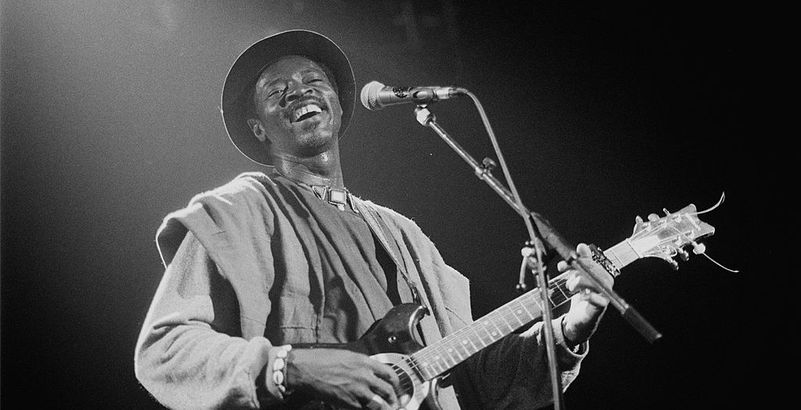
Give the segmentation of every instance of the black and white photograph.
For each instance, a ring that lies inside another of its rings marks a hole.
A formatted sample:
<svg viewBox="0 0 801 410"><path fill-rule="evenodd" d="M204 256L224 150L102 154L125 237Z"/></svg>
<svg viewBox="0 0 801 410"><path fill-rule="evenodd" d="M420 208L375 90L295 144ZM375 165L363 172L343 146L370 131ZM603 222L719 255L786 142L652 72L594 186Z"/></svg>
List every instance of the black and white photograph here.
<svg viewBox="0 0 801 410"><path fill-rule="evenodd" d="M784 408L796 367L795 300L794 212L786 212L795 188L792 131L778 129L790 107L771 94L793 98L789 85L789 13L766 5L731 2L600 2L409 0L61 0L0 0L0 261L0 407L71 409L373 409L434 410L503 409L598 410Z"/></svg>

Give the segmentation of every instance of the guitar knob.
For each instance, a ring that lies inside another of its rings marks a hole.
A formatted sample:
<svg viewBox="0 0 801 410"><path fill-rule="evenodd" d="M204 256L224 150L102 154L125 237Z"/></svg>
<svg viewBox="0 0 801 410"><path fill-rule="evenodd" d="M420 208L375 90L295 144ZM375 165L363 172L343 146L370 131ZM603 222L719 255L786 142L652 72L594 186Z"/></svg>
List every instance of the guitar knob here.
<svg viewBox="0 0 801 410"><path fill-rule="evenodd" d="M393 335L389 337L388 337L387 341L388 339L389 344L395 344L397 341L397 336Z"/></svg>

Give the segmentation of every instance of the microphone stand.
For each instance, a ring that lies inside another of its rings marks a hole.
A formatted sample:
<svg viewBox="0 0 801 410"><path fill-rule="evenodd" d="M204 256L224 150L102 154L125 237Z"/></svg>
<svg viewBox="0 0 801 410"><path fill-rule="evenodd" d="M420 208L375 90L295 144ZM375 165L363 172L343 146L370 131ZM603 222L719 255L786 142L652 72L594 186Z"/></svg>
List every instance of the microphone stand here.
<svg viewBox="0 0 801 410"><path fill-rule="evenodd" d="M531 211L523 204L516 190L481 104L471 92L462 89L461 93L470 96L476 106L489 133L511 191L492 175L492 161L487 161L482 166L468 153L438 124L435 117L424 104L417 105L415 111L417 121L422 125L431 129L443 139L474 171L475 175L486 183L514 210L523 218L529 237L528 245L521 252L524 258L521 268L521 274L517 289L522 291L526 289L523 275L526 265L536 272L537 283L540 291L548 362L555 410L563 410L563 398L562 385L557 366L551 309L546 276L543 267L543 240L550 250L554 250L569 264L577 269L581 269L574 247L566 242L541 215ZM589 269L582 269L598 289L635 329L652 342L662 336L650 324ZM534 254L534 262L530 261Z"/></svg>
<svg viewBox="0 0 801 410"><path fill-rule="evenodd" d="M533 246L533 251L524 251L524 264L532 253L535 258L535 266L537 281L541 296L541 307L543 315L543 328L545 332L546 347L554 404L554 410L562 410L563 392L561 380L557 366L551 309L547 283L542 261L543 252L541 242L531 222L530 213L517 196L513 196L491 173L491 166L482 166L469 154L437 123L434 115L423 105L418 105L415 110L417 121L422 125L432 129L437 134L472 167L477 177L484 181L504 199L524 220L530 238L528 245ZM518 285L518 289L525 290L522 281Z"/></svg>

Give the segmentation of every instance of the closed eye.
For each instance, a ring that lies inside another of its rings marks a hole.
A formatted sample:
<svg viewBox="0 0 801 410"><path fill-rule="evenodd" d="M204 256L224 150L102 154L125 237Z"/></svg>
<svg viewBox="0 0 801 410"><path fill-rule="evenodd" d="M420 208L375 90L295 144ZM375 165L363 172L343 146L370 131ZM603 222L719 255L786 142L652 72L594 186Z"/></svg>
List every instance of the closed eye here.
<svg viewBox="0 0 801 410"><path fill-rule="evenodd" d="M273 89L267 93L266 98L270 98L283 92L286 89Z"/></svg>

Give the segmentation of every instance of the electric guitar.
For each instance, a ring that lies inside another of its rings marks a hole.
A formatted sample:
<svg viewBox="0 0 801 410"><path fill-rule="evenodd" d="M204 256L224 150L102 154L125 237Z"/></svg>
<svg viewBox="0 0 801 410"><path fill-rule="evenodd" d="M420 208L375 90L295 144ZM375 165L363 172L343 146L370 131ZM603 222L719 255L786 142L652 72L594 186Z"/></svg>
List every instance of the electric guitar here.
<svg viewBox="0 0 801 410"><path fill-rule="evenodd" d="M414 336L416 327L421 318L428 313L425 307L409 303L397 305L378 321L357 341L346 344L314 346L343 348L371 355L373 359L390 365L399 377L402 390L397 397L407 394L410 398L402 407L407 410L417 410L431 391L436 389L437 379L474 354L541 317L541 291L533 289L498 308L473 323L454 332L428 346L422 346ZM666 260L674 269L678 269L677 256L686 261L690 255L685 248L692 246L694 254L704 253L704 246L696 241L714 234L714 227L700 220L695 206L691 204L672 214L665 210L666 215L662 217L653 214L645 221L638 217L630 237L606 250L592 246L595 260L616 277L622 268L641 258L652 257ZM550 306L556 308L568 302L573 293L566 288L566 273L549 280L549 294ZM293 408L335 409L328 404L308 401L293 395L290 404Z"/></svg>

